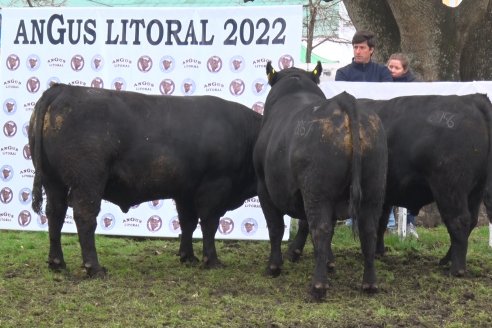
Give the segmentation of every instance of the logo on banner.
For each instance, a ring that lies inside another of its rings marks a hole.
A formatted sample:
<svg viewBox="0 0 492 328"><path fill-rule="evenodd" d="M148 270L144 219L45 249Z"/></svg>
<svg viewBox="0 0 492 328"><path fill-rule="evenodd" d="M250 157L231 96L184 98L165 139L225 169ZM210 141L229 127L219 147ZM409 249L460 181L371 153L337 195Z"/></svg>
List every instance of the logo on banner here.
<svg viewBox="0 0 492 328"><path fill-rule="evenodd" d="M278 61L278 66L280 70L293 67L294 65L294 61L291 55L284 55L280 57Z"/></svg>
<svg viewBox="0 0 492 328"><path fill-rule="evenodd" d="M265 68L267 64L270 59L266 58L261 58L253 60L253 66L256 68Z"/></svg>
<svg viewBox="0 0 492 328"><path fill-rule="evenodd" d="M204 85L205 92L219 92L223 91L225 87L224 84L223 84L219 82L209 82Z"/></svg>
<svg viewBox="0 0 492 328"><path fill-rule="evenodd" d="M175 85L172 79L165 79L163 80L162 80L159 86L159 91L160 89L161 94L166 95L172 95L175 89Z"/></svg>
<svg viewBox="0 0 492 328"><path fill-rule="evenodd" d="M139 82L135 82L133 86L136 91L153 91L154 85L152 82L146 81L143 81Z"/></svg>
<svg viewBox="0 0 492 328"><path fill-rule="evenodd" d="M111 85L112 89L118 91L122 91L126 90L126 83L124 79L122 78L118 78L114 79Z"/></svg>
<svg viewBox="0 0 492 328"><path fill-rule="evenodd" d="M21 227L25 227L29 225L31 221L31 214L29 211L25 210L24 210L20 212L18 216L18 222Z"/></svg>
<svg viewBox="0 0 492 328"><path fill-rule="evenodd" d="M245 87L244 81L243 81L240 79L235 79L230 83L229 90L231 94L235 96L239 96L243 94L244 93Z"/></svg>
<svg viewBox="0 0 492 328"><path fill-rule="evenodd" d="M253 197L249 199L248 199L244 202L244 206L246 207L250 207L259 208L261 207L259 200L257 197Z"/></svg>
<svg viewBox="0 0 492 328"><path fill-rule="evenodd" d="M29 121L25 123L24 124L22 130L24 136L27 137L28 137L29 125Z"/></svg>
<svg viewBox="0 0 492 328"><path fill-rule="evenodd" d="M148 204L150 208L155 210L159 209L163 206L164 202L164 200L162 200L156 199L158 200L153 200L148 202Z"/></svg>
<svg viewBox="0 0 492 328"><path fill-rule="evenodd" d="M131 227L138 228L142 224L142 220L137 218L131 217L130 218L126 218L122 220L124 221L122 222L124 227Z"/></svg>
<svg viewBox="0 0 492 328"><path fill-rule="evenodd" d="M6 67L11 71L17 70L19 68L20 64L20 60L18 56L14 54L11 54L7 57L6 62Z"/></svg>
<svg viewBox="0 0 492 328"><path fill-rule="evenodd" d="M102 56L97 54L98 55L93 56L93 57L91 60L91 66L92 70L97 72L101 70L103 67L104 62Z"/></svg>
<svg viewBox="0 0 492 328"><path fill-rule="evenodd" d="M230 234L234 229L234 223L232 219L227 217L224 217L220 219L219 223L219 227L218 229L221 234L226 235Z"/></svg>
<svg viewBox="0 0 492 328"><path fill-rule="evenodd" d="M173 71L175 67L175 61L173 57L169 56L165 56L161 58L160 63L160 67L161 71L166 72L164 73L169 73Z"/></svg>
<svg viewBox="0 0 492 328"><path fill-rule="evenodd" d="M145 55L139 58L137 62L137 66L138 70L144 73L145 73L151 70L153 63L152 59L149 56Z"/></svg>
<svg viewBox="0 0 492 328"><path fill-rule="evenodd" d="M156 232L160 230L162 226L162 219L157 215L152 215L147 221L147 229L152 232Z"/></svg>
<svg viewBox="0 0 492 328"><path fill-rule="evenodd" d="M86 86L87 84L86 82L79 80L74 80L68 83L69 85L80 86Z"/></svg>
<svg viewBox="0 0 492 328"><path fill-rule="evenodd" d="M183 67L186 68L200 68L201 62L201 61L196 59L190 58L183 61Z"/></svg>
<svg viewBox="0 0 492 328"><path fill-rule="evenodd" d="M4 112L8 115L14 115L17 109L17 105L15 100L13 98L9 98L5 100L3 104L3 108Z"/></svg>
<svg viewBox="0 0 492 328"><path fill-rule="evenodd" d="M8 137L14 137L17 132L17 126L15 122L13 121L8 121L4 124L3 131L5 136Z"/></svg>
<svg viewBox="0 0 492 328"><path fill-rule="evenodd" d="M13 156L17 155L18 150L19 149L13 146L6 146L1 148L2 155L7 156Z"/></svg>
<svg viewBox="0 0 492 328"><path fill-rule="evenodd" d="M245 65L245 61L243 57L238 55L231 58L229 63L229 67L232 72L238 73L242 71L244 69Z"/></svg>
<svg viewBox="0 0 492 328"><path fill-rule="evenodd" d="M131 60L126 58L121 57L119 58L113 59L112 63L114 68L129 68L132 63L132 61Z"/></svg>
<svg viewBox="0 0 492 328"><path fill-rule="evenodd" d="M10 203L13 198L13 194L12 190L8 187L5 187L1 189L0 194L0 200L3 204L7 204Z"/></svg>
<svg viewBox="0 0 492 328"><path fill-rule="evenodd" d="M71 60L70 64L73 71L77 72L81 71L84 67L85 63L84 57L80 55L77 54L72 57Z"/></svg>
<svg viewBox="0 0 492 328"><path fill-rule="evenodd" d="M212 73L216 73L220 71L222 68L222 59L218 56L213 56L209 58L207 62L207 67L208 71Z"/></svg>
<svg viewBox="0 0 492 328"><path fill-rule="evenodd" d="M32 159L31 152L29 144L26 144L23 148L23 156L26 160L30 160Z"/></svg>
<svg viewBox="0 0 492 328"><path fill-rule="evenodd" d="M48 220L46 215L44 213L37 215L37 223L40 228L46 228L48 224Z"/></svg>
<svg viewBox="0 0 492 328"><path fill-rule="evenodd" d="M26 63L28 70L33 71L37 70L40 66L41 62L38 56L34 54L28 56Z"/></svg>
<svg viewBox="0 0 492 328"><path fill-rule="evenodd" d="M50 77L47 81L47 85L46 83L47 88L49 88L55 84L60 83L60 79L57 77Z"/></svg>
<svg viewBox="0 0 492 328"><path fill-rule="evenodd" d="M40 87L40 82L38 78L33 76L28 79L26 85L26 89L31 93L35 93L39 91Z"/></svg>
<svg viewBox="0 0 492 328"><path fill-rule="evenodd" d="M0 222L12 222L14 218L14 215L8 212L3 212L1 213L0 214Z"/></svg>
<svg viewBox="0 0 492 328"><path fill-rule="evenodd" d="M259 78L252 83L252 92L257 96L264 94L267 89L268 83L267 81L261 78Z"/></svg>
<svg viewBox="0 0 492 328"><path fill-rule="evenodd" d="M19 195L19 200L21 204L26 205L31 202L31 190L28 188L24 188L20 190Z"/></svg>
<svg viewBox="0 0 492 328"><path fill-rule="evenodd" d="M34 173L35 173L34 169L30 168L26 168L28 169L21 170L20 173L21 177L24 178L34 178Z"/></svg>
<svg viewBox="0 0 492 328"><path fill-rule="evenodd" d="M104 230L108 231L112 229L115 225L116 221L114 217L111 213L105 213L100 220L100 227Z"/></svg>
<svg viewBox="0 0 492 328"><path fill-rule="evenodd" d="M59 67L61 68L65 66L66 60L58 57L56 57L49 59L47 62L49 67Z"/></svg>
<svg viewBox="0 0 492 328"><path fill-rule="evenodd" d="M34 101L29 101L31 102L24 103L23 107L26 112L32 112L34 109L36 102Z"/></svg>
<svg viewBox="0 0 492 328"><path fill-rule="evenodd" d="M195 83L194 81L190 79L187 79L183 81L181 88L182 93L185 95L191 95L195 92L196 88Z"/></svg>
<svg viewBox="0 0 492 328"><path fill-rule="evenodd" d="M2 174L1 177L2 181L7 182L11 180L13 176L13 168L9 165L5 165L1 167Z"/></svg>
<svg viewBox="0 0 492 328"><path fill-rule="evenodd" d="M1 148L2 154L2 155L7 156L15 156L19 150L17 147L11 146L6 146Z"/></svg>
<svg viewBox="0 0 492 328"><path fill-rule="evenodd" d="M252 110L253 110L258 113L263 115L264 107L264 103L260 101L253 103Z"/></svg>
<svg viewBox="0 0 492 328"><path fill-rule="evenodd" d="M169 220L169 224L168 224L170 231L177 234L181 233L180 223L179 222L179 218L178 216L174 216Z"/></svg>
<svg viewBox="0 0 492 328"><path fill-rule="evenodd" d="M241 230L244 235L250 236L255 234L258 228L258 224L256 220L252 218L248 218L244 220L243 221L241 225Z"/></svg>
<svg viewBox="0 0 492 328"><path fill-rule="evenodd" d="M94 78L91 82L91 87L96 88L104 88L104 83L102 79L103 78L98 77Z"/></svg>

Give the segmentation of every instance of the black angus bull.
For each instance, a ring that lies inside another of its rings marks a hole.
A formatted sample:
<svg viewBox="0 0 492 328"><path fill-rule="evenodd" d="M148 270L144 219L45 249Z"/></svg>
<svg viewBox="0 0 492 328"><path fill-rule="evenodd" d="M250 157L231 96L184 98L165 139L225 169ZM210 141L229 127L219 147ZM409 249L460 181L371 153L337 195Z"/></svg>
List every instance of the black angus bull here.
<svg viewBox="0 0 492 328"><path fill-rule="evenodd" d="M492 208L491 190L492 186L492 106L486 95L481 94L440 96L435 95L423 96L407 96L386 100L357 100L360 106L374 110L383 122L388 140L388 150L389 156L385 205L378 231L377 254L384 255L384 235L391 206L406 207L412 214L417 215L422 207L435 201L443 221L447 228L451 242L448 252L440 261L441 266L451 263L450 271L452 275L461 276L465 274L468 238L478 219L479 208L485 192L485 204L489 212ZM290 255L295 261L302 251L309 229L305 223L299 222L298 234L290 246Z"/></svg>
<svg viewBox="0 0 492 328"><path fill-rule="evenodd" d="M281 242L284 231L283 214L308 221L313 238L315 258L315 267L311 285L311 293L314 299L320 300L325 296L328 285L326 263L331 254L330 243L336 217L338 212L349 212L359 226L361 246L364 258L363 290L373 293L377 289L374 263L377 223L383 206L387 158L386 138L379 117L368 111L358 111L355 104L355 98L346 93L327 100L317 84L322 70L320 62L312 73L292 67L276 73L269 62L266 67L269 83L272 87L266 99L262 126L253 154L253 158L258 180L258 195L268 225L271 248L267 272L275 277L280 274L282 262Z"/></svg>
<svg viewBox="0 0 492 328"><path fill-rule="evenodd" d="M199 218L203 235L203 262L206 267L219 266L214 240L220 217L227 211L239 207L246 199L256 195L256 181L252 158L252 152L261 124L261 116L243 105L210 96L195 96L189 97L145 95L133 92L114 91L57 84L45 91L37 103L30 122L29 140L35 171L33 191L33 209L39 213L42 205L42 186L45 190L47 199L46 212L49 222L50 247L48 262L50 268L57 269L66 267L60 243L61 231L68 206L72 206L82 252L83 264L90 276L103 275L106 270L100 266L97 256L94 237L101 200L105 199L117 205L126 213L132 206L149 200L171 198L175 200L182 231L179 253L181 262L196 262L192 244L192 236Z"/></svg>

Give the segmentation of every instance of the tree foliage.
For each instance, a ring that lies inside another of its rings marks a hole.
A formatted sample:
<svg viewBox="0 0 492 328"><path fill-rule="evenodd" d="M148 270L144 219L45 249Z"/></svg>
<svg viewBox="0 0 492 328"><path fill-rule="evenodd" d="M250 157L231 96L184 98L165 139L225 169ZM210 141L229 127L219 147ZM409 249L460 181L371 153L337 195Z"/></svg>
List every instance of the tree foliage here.
<svg viewBox="0 0 492 328"><path fill-rule="evenodd" d="M492 4L492 0L464 0L457 8L451 8L444 5L441 0L429 0L425 1L417 0L379 0L375 1L357 0L343 0L350 17L357 30L372 30L378 37L378 41L375 54L375 59L384 63L391 53L398 52L405 52L411 60L412 68L422 80L431 81L455 81L492 80Z"/></svg>

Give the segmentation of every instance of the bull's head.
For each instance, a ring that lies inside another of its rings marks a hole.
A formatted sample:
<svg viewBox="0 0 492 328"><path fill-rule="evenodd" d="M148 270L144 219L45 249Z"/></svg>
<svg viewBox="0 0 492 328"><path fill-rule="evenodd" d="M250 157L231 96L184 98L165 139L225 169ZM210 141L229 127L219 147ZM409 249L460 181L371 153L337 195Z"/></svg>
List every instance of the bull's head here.
<svg viewBox="0 0 492 328"><path fill-rule="evenodd" d="M276 71L273 67L271 63L271 61L268 61L266 66L266 70L268 81L268 82L272 87L278 79L279 77L279 72ZM322 66L320 61L318 61L316 66L314 70L310 72L308 71L305 73L309 74L309 78L317 84L321 83L320 82L320 78L322 71ZM290 68L284 69L285 71L294 70L299 70L301 69L291 67L293 68Z"/></svg>

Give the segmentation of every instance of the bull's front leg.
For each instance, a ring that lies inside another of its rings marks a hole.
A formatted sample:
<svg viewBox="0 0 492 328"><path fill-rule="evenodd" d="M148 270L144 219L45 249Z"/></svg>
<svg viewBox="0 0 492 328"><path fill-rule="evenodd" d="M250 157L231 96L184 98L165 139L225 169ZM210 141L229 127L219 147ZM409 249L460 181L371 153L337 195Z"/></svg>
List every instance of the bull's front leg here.
<svg viewBox="0 0 492 328"><path fill-rule="evenodd" d="M201 220L201 225L203 236L203 264L205 268L215 268L223 266L218 258L216 250L215 241L215 236L219 223L219 215L214 217L208 218Z"/></svg>
<svg viewBox="0 0 492 328"><path fill-rule="evenodd" d="M198 218L195 210L191 209L192 207L192 202L187 202L180 200L175 200L179 219L180 225L182 232L180 240L179 255L181 263L188 263L193 265L199 263L199 260L194 254L192 237L198 223Z"/></svg>

